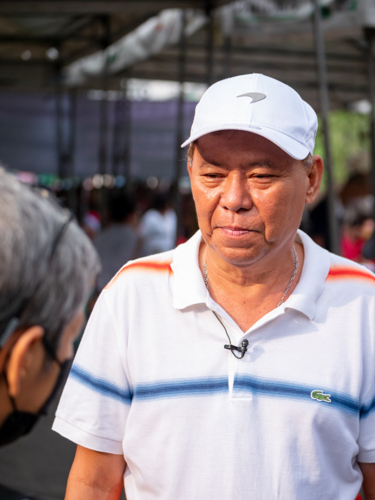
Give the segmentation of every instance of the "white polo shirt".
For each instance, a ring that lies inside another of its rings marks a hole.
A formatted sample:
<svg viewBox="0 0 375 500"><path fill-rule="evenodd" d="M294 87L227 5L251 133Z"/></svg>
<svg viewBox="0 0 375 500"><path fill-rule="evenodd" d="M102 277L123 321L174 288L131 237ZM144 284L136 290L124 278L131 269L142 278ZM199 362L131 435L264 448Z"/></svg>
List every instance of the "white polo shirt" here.
<svg viewBox="0 0 375 500"><path fill-rule="evenodd" d="M91 316L56 414L54 430L82 446L95 450L124 455L127 465L124 480L128 500L222 500L353 500L360 489L362 478L357 461L375 463L375 276L363 267L321 249L299 230L298 236L304 245L305 258L301 279L288 300L262 318L244 334L230 317L209 295L198 266L199 232L190 240L173 251L127 263L103 292ZM223 347L229 340L212 310L219 314L235 345L248 338L250 348L240 361Z"/></svg>

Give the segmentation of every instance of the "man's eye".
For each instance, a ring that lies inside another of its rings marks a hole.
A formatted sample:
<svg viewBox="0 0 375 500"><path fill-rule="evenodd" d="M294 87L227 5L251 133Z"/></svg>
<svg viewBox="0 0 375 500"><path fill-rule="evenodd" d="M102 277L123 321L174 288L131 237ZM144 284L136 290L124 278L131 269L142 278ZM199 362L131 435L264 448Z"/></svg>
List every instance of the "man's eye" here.
<svg viewBox="0 0 375 500"><path fill-rule="evenodd" d="M253 177L262 179L265 178L269 178L274 177L270 174L257 174Z"/></svg>

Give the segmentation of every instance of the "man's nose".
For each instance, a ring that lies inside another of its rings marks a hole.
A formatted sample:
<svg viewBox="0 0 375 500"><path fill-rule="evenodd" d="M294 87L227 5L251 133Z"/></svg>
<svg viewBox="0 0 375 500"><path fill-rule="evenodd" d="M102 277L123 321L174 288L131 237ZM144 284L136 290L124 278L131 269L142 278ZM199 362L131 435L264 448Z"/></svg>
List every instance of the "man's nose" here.
<svg viewBox="0 0 375 500"><path fill-rule="evenodd" d="M226 179L224 185L224 190L220 202L221 206L231 211L237 212L242 209L245 210L251 210L253 203L246 177L234 173L230 173Z"/></svg>

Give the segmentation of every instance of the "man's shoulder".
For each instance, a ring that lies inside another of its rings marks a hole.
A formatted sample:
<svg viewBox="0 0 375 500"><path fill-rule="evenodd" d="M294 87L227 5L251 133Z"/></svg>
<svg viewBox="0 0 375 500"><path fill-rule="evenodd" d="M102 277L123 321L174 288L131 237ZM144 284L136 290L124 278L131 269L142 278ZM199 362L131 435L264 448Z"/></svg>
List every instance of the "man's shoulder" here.
<svg viewBox="0 0 375 500"><path fill-rule="evenodd" d="M328 274L326 278L326 283L331 285L355 287L358 291L358 287L371 291L375 294L375 274L364 266L355 262L340 256L330 253L330 265Z"/></svg>
<svg viewBox="0 0 375 500"><path fill-rule="evenodd" d="M173 272L171 266L175 249L165 252L141 258L127 262L117 273L108 284L105 288L105 290L119 289L125 285L126 283L143 281L144 279L149 280L153 277L157 277L170 276Z"/></svg>
<svg viewBox="0 0 375 500"><path fill-rule="evenodd" d="M309 270L309 276L310 280L314 280L317 275L320 283L324 281L326 285L334 286L336 289L345 287L347 289L351 288L355 289L357 294L359 289L364 288L375 291L375 274L363 265L330 252L322 248L314 242L304 232L300 231L298 233L302 239L304 247L306 263Z"/></svg>

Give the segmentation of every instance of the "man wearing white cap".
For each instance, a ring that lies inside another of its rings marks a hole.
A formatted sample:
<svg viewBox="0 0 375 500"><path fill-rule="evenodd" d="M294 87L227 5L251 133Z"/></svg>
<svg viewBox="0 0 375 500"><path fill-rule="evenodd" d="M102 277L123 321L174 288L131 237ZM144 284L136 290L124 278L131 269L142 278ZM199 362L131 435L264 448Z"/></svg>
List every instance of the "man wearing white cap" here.
<svg viewBox="0 0 375 500"><path fill-rule="evenodd" d="M363 482L366 500L375 498L375 276L360 266L323 250L298 229L304 206L316 198L324 169L320 156L312 156L318 117L290 86L256 73L220 81L207 90L197 107L190 138L182 145L189 145L188 167L200 230L189 241L175 250L127 263L104 290L91 317L56 415L54 429L79 444L68 484L66 499L119 499L124 481L128 500L216 500L354 500Z"/></svg>

